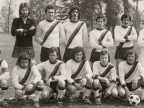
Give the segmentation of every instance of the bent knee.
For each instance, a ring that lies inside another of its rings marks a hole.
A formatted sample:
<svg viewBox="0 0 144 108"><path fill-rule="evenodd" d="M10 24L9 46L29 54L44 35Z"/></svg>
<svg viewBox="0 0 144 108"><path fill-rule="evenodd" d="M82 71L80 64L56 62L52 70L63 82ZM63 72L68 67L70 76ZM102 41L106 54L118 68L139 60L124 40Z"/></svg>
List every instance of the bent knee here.
<svg viewBox="0 0 144 108"><path fill-rule="evenodd" d="M41 96L42 98L43 99L48 98L48 93L46 92L42 92Z"/></svg>
<svg viewBox="0 0 144 108"><path fill-rule="evenodd" d="M37 82L37 86L43 86L44 84L43 80L41 80Z"/></svg>
<svg viewBox="0 0 144 108"><path fill-rule="evenodd" d="M65 88L66 84L64 80L59 80L58 83L58 87L63 88Z"/></svg>
<svg viewBox="0 0 144 108"><path fill-rule="evenodd" d="M118 90L115 88L113 88L111 94L113 97L117 97L118 93Z"/></svg>
<svg viewBox="0 0 144 108"><path fill-rule="evenodd" d="M0 86L2 90L7 90L8 88L8 84L7 80L1 80L0 82Z"/></svg>
<svg viewBox="0 0 144 108"><path fill-rule="evenodd" d="M24 95L23 91L18 89L16 89L15 92L16 97L18 98L22 98Z"/></svg>
<svg viewBox="0 0 144 108"><path fill-rule="evenodd" d="M124 97L125 95L125 90L121 87L118 88L118 93L120 97Z"/></svg>

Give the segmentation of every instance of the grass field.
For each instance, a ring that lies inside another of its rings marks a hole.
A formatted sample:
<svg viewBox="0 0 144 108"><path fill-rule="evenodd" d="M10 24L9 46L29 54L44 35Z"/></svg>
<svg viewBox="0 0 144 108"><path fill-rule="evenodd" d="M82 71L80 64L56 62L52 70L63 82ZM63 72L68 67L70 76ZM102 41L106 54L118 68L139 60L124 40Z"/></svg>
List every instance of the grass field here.
<svg viewBox="0 0 144 108"><path fill-rule="evenodd" d="M15 38L10 35L10 33L0 33L0 46L1 54L1 58L6 59L9 65L10 73L15 65L15 63L16 59L15 61L12 57L11 59L11 55L15 41ZM106 100L103 105L98 106L94 105L86 105L81 103L83 102L79 102L75 101L74 103L70 104L66 103L64 106L64 108L136 108L132 106L131 106L124 102L113 100L112 101L108 100L107 99L107 103ZM34 40L34 45L36 56L35 58L38 64L40 61L39 62L40 49L41 49L40 45L38 45ZM19 107L22 108L31 108L31 104L23 103L24 104L20 103L21 104L15 103L10 106L10 108L16 108L14 107L19 108ZM0 100L3 97L9 97L14 96L14 88L11 86L5 95L1 95L0 93ZM111 47L113 48L110 48L109 53L110 51L111 61L114 65L115 64L114 55L115 51L115 47ZM50 103L48 104L42 104L40 108L57 108L58 106L54 104ZM90 55L91 49L89 45L89 42L87 42L86 49L86 55L88 60ZM144 103L141 103L141 104L136 107L138 108L142 108L144 107ZM135 47L137 53L138 51L139 53L139 49L137 46L136 49ZM62 48L62 54L64 50ZM139 93L138 91L137 93ZM1 105L0 107L1 108Z"/></svg>

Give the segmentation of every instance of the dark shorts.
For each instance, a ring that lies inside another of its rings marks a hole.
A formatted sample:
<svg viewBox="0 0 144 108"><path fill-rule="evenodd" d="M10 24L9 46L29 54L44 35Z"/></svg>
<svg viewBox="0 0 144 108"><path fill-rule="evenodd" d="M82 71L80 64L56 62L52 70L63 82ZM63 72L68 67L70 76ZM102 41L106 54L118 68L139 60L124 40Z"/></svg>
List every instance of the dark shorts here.
<svg viewBox="0 0 144 108"><path fill-rule="evenodd" d="M98 52L94 49L92 49L90 58L90 62L93 62L101 60L100 59L100 52Z"/></svg>
<svg viewBox="0 0 144 108"><path fill-rule="evenodd" d="M54 82L52 82L50 83L50 87L53 91L54 93L58 93L57 88L58 85L58 81Z"/></svg>
<svg viewBox="0 0 144 108"><path fill-rule="evenodd" d="M27 52L31 58L34 58L35 57L35 53L33 45L32 47L17 47L15 46L12 53L12 57L14 58L18 58L21 52Z"/></svg>
<svg viewBox="0 0 144 108"><path fill-rule="evenodd" d="M42 47L41 50L40 58L41 62L44 62L49 59L49 49L51 48L48 48ZM56 48L58 49L58 59L61 60L60 48Z"/></svg>
<svg viewBox="0 0 144 108"><path fill-rule="evenodd" d="M71 60L72 52L73 54L73 49L66 49L64 54L63 61L66 63L70 58Z"/></svg>
<svg viewBox="0 0 144 108"><path fill-rule="evenodd" d="M126 59L126 53L128 50L132 50L133 48L133 46L128 48L123 48L117 47L116 50L115 55L115 59L127 60Z"/></svg>

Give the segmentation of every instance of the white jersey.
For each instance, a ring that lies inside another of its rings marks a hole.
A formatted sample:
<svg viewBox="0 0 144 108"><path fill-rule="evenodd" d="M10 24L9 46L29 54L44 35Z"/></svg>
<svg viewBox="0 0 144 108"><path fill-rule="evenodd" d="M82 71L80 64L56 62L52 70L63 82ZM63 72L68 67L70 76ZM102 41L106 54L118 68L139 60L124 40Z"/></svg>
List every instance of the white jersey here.
<svg viewBox="0 0 144 108"><path fill-rule="evenodd" d="M83 43L86 41L88 36L86 24L84 23L81 27L80 29L72 41L68 48L71 49L72 49L78 46L83 47ZM66 45L71 35L74 31L76 28L82 21L77 21L79 22L74 23L70 21L65 21L67 22L64 22L63 26L64 26L66 43Z"/></svg>
<svg viewBox="0 0 144 108"><path fill-rule="evenodd" d="M59 60L54 64L50 63L50 61L48 60L46 61L39 64L38 63L38 67L37 65L39 71L42 72L42 75L44 71L46 73L45 77L46 79L49 78L50 74L51 74L55 67L58 63L63 62ZM66 80L67 76L65 68L65 63L62 63L59 67L58 71L57 72L55 75L55 79L57 80L62 78L62 79Z"/></svg>
<svg viewBox="0 0 144 108"><path fill-rule="evenodd" d="M139 34L138 40L138 44L140 47L140 52L138 57L140 57L138 59L141 63L144 69L144 29L142 29Z"/></svg>
<svg viewBox="0 0 144 108"><path fill-rule="evenodd" d="M43 47L49 48L54 47L59 47L60 43L64 43L65 34L64 31L63 26L60 22L59 24L57 24L53 31L52 31L43 45ZM41 44L45 35L45 34L51 26L52 24L56 22L56 20L52 21L53 22L49 22L46 20L42 20L38 25L36 33L36 37L35 38L38 43Z"/></svg>
<svg viewBox="0 0 144 108"><path fill-rule="evenodd" d="M98 75L104 74L103 73L107 68L109 65L113 65L114 66L113 64L109 63L108 64L108 65L104 67L104 66L101 65L100 61L96 61L95 63L94 61L93 68L93 76ZM112 80L116 81L117 76L115 67L113 68L111 68L107 75L104 77L106 77L110 80L112 81Z"/></svg>
<svg viewBox="0 0 144 108"><path fill-rule="evenodd" d="M93 30L89 33L89 35L90 43L91 47L96 49L97 52L99 52L104 48L102 47L103 46L104 46L106 50L107 48L113 46L113 40L112 35L110 31L107 32L103 40L102 41L102 45L101 47L101 44L100 46L98 40L103 32L107 30L106 29L100 30L95 29Z"/></svg>
<svg viewBox="0 0 144 108"><path fill-rule="evenodd" d="M11 77L10 76L8 70L8 65L6 61L7 60L2 60L0 67L0 80L4 80L2 79L7 80ZM3 69L6 69L4 73L3 70Z"/></svg>
<svg viewBox="0 0 144 108"><path fill-rule="evenodd" d="M12 72L12 82L15 88L20 89L24 86L23 85L26 85L31 83L34 82L36 83L41 80L41 76L37 68L38 67L34 65L31 67L31 71L26 81L22 86L20 83L24 77L27 71L27 67L26 69L24 69L19 66L15 66Z"/></svg>
<svg viewBox="0 0 144 108"><path fill-rule="evenodd" d="M123 80L122 83L124 81L126 83L130 83L131 82L136 78L140 76L140 75L144 77L144 69L143 69L141 64L139 61L133 73L126 79L125 80L125 75L126 75L133 65L129 65L126 61L124 61L120 63L118 69L119 69L118 73L119 71L119 78Z"/></svg>
<svg viewBox="0 0 144 108"><path fill-rule="evenodd" d="M74 82L74 79L80 79L86 77L87 77L91 78L92 76L92 71L90 65L88 61L86 61L82 69L78 75L73 79L72 80L71 75L75 73L77 70L81 62L75 62L75 61L71 59L67 61L66 64L66 69L68 76L67 81L70 83Z"/></svg>
<svg viewBox="0 0 144 108"><path fill-rule="evenodd" d="M124 44L122 47L124 48L128 47L132 47L133 45L133 41L136 41L137 39L137 35L136 31L134 27L132 27L132 29L131 33L128 37L129 42L126 42L125 41L124 35L125 36L130 27L129 25L127 28L125 28L121 26L116 26L114 30L114 34L117 46L121 43L119 42L125 42Z"/></svg>

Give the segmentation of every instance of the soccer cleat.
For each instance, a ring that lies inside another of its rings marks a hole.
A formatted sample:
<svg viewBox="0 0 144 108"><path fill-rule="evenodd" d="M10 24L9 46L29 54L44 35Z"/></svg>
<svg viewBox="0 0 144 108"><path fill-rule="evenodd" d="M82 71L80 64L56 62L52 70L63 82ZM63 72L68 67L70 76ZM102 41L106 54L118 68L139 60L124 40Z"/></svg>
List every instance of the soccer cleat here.
<svg viewBox="0 0 144 108"><path fill-rule="evenodd" d="M39 108L39 102L37 101L34 102L34 107L37 108Z"/></svg>
<svg viewBox="0 0 144 108"><path fill-rule="evenodd" d="M91 105L92 104L90 100L89 101L89 97L86 96L83 100L84 103L86 104L90 104Z"/></svg>

